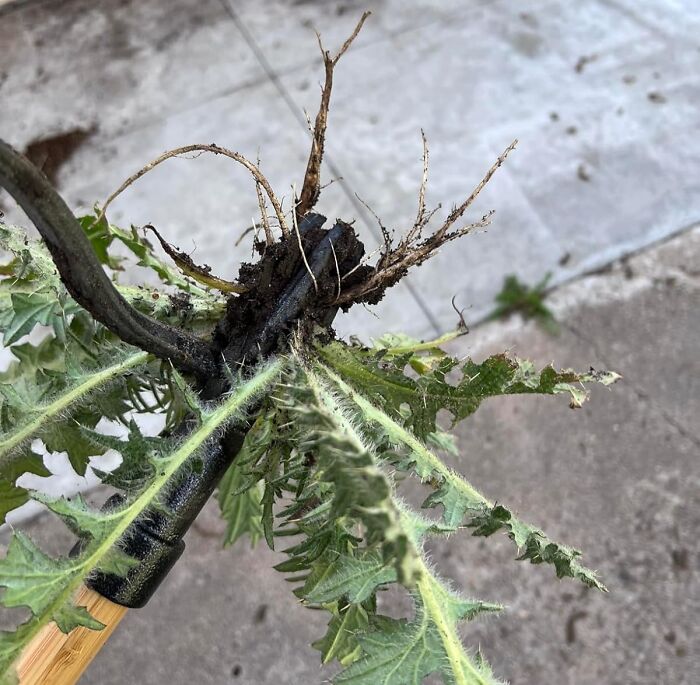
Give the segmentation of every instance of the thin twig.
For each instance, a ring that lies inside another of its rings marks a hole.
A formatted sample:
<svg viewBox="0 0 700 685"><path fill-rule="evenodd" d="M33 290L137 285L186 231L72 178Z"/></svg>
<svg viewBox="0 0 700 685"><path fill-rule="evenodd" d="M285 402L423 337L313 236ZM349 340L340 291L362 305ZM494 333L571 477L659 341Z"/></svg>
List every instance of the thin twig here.
<svg viewBox="0 0 700 685"><path fill-rule="evenodd" d="M463 329L465 333L469 333L469 328L464 318L463 311L464 313L464 308L461 310L458 309L455 303L456 295L451 298L451 305L454 310L457 314L459 318L458 328Z"/></svg>
<svg viewBox="0 0 700 685"><path fill-rule="evenodd" d="M266 178L255 164L239 153L213 144L194 144L167 151L146 165L130 177L114 192L105 201L95 223L100 222L104 217L108 206L125 190L144 175L168 159L196 151L207 152L228 157L241 164L250 171L258 184L263 187L274 209L284 237L288 237L290 232L279 201Z"/></svg>
<svg viewBox="0 0 700 685"><path fill-rule="evenodd" d="M383 237L385 252L388 253L392 250L392 237L388 229L386 228L381 219L368 203L358 195L360 194L354 193L358 201L370 212L377 222Z"/></svg>
<svg viewBox="0 0 700 685"><path fill-rule="evenodd" d="M428 180L429 162L429 153L426 136L422 128L421 133L423 148L423 173L419 190L418 209L416 219L412 228L407 237L409 243L415 238L420 237L421 232L426 223L425 216L425 197Z"/></svg>
<svg viewBox="0 0 700 685"><path fill-rule="evenodd" d="M452 211L442 226L437 232L442 235L447 232L457 219L461 217L477 197L490 180L493 175L502 165L511 151L516 147L518 142L516 138L504 151L498 158L485 175L466 200Z"/></svg>
<svg viewBox="0 0 700 685"><path fill-rule="evenodd" d="M348 49L359 33L366 19L371 15L371 11L364 11L353 32L343 44L340 50L332 61L334 66L335 66ZM319 44L323 52L323 47L321 43L320 35L317 33Z"/></svg>
<svg viewBox="0 0 700 685"><path fill-rule="evenodd" d="M323 46L320 35L316 34L324 62L325 77L321 97L321 101L314 125L311 148L300 195L296 207L297 221L312 210L318 200L321 188L320 178L330 100L333 82L333 74L335 66L350 46L360 31L366 19L372 13L367 11L363 14L350 37L345 41L336 56L332 58L329 53Z"/></svg>
<svg viewBox="0 0 700 685"><path fill-rule="evenodd" d="M234 244L235 247L238 247L246 236L250 233L258 230L254 222L252 225L244 230Z"/></svg>
<svg viewBox="0 0 700 685"><path fill-rule="evenodd" d="M341 280L344 280L348 277L353 273L370 261L375 255L381 251L382 247L378 247L370 253L361 259L361 261L357 264L345 274L343 275Z"/></svg>
<svg viewBox="0 0 700 685"><path fill-rule="evenodd" d="M397 283L405 274L409 268L419 265L436 254L440 247L449 242L490 224L493 211L489 212L478 221L458 229L450 230L458 218L462 216L517 144L517 139L499 157L465 201L451 212L444 223L431 235L421 242L416 242L420 235L415 226L425 226L436 210L429 213L426 217L423 193L427 182L427 146L424 146L424 172L419 194L419 208L416 222L394 249L385 249L374 269L364 281L351 287L335 299L337 304L361 301L376 291L385 289Z"/></svg>
<svg viewBox="0 0 700 685"><path fill-rule="evenodd" d="M269 246L275 242L271 231L265 201L260 184L256 179L256 193L261 216L261 220L265 234L266 240L266 244ZM258 155L256 160L256 164L260 169L260 159Z"/></svg>
<svg viewBox="0 0 700 685"><path fill-rule="evenodd" d="M266 244L269 246L274 243L274 239L271 230L266 208L265 202L260 183L256 181L256 192L261 215L261 221L265 234Z"/></svg>

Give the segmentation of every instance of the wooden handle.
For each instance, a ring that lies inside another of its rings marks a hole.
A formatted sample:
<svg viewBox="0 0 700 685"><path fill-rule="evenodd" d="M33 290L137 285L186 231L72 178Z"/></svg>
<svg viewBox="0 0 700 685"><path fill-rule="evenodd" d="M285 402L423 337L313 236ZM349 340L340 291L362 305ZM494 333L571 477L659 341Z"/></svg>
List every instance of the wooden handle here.
<svg viewBox="0 0 700 685"><path fill-rule="evenodd" d="M77 682L87 667L119 623L129 609L113 603L87 587L82 586L76 595L74 600L77 606L85 606L91 615L105 625L104 629L96 631L80 627L64 635L54 622L46 626L38 633L19 658L16 665L20 685L72 685Z"/></svg>

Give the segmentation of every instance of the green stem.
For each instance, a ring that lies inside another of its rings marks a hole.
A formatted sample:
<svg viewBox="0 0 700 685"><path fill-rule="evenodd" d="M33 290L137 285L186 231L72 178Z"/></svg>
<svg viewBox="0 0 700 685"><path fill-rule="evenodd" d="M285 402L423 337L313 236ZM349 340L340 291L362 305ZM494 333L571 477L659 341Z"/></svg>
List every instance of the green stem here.
<svg viewBox="0 0 700 685"><path fill-rule="evenodd" d="M414 352L426 351L430 351L465 334L465 331L460 329L444 334L438 338L433 340L413 344L394 346L383 348L376 348L377 352L389 356L398 356Z"/></svg>
<svg viewBox="0 0 700 685"><path fill-rule="evenodd" d="M424 611L424 622L430 620L435 624L448 658L455 685L489 685L467 657L457 631L456 622L448 617L443 610L439 595L445 592L441 584L428 567L419 544L413 541L414 552L420 571L415 591L420 595ZM338 424L347 436L365 449L362 438L345 415L337 401L325 386L324 381L307 369L308 381L315 393L339 419ZM321 368L342 391L356 402L365 415L376 421L382 413L358 394L353 392L341 379L321 365ZM417 440L402 428L386 417L390 424L382 423L385 428L399 428L403 437L410 437L416 448L422 447ZM410 531L412 527L404 512L398 508L403 529ZM475 490L466 484L475 495L481 497ZM413 535L409 534L408 538L413 540ZM424 624L423 631L428 630ZM438 461L437 457L429 455Z"/></svg>
<svg viewBox="0 0 700 685"><path fill-rule="evenodd" d="M354 402L363 414L372 421L382 426L386 431L389 438L392 442L405 444L411 451L416 458L429 468L431 473L437 473L441 480L448 480L466 497L476 505L481 506L493 507L494 505L458 474L450 469L434 454L424 446L422 442L411 433L385 413L376 407L364 397L355 391L327 366L319 365L324 374L331 379L344 395Z"/></svg>
<svg viewBox="0 0 700 685"><path fill-rule="evenodd" d="M138 352L128 357L122 361L92 375L85 381L74 387L50 403L39 409L35 418L16 429L0 441L0 467L4 467L13 461L11 457L4 462L2 458L25 441L37 433L46 422L67 410L74 404L84 398L87 394L133 368L146 363L153 356L146 352Z"/></svg>
<svg viewBox="0 0 700 685"><path fill-rule="evenodd" d="M441 590L439 582L423 563L421 577L417 584L417 590L420 594L425 611L437 628L449 662L455 685L490 685L489 681L484 679L478 672L466 654L456 629L456 623L449 621L442 610L440 602L435 590ZM466 676L465 669L469 671L471 677Z"/></svg>
<svg viewBox="0 0 700 685"><path fill-rule="evenodd" d="M268 386L274 382L281 372L283 362L276 359L239 388L215 410L205 418L202 424L175 450L152 483L132 502L124 509L102 515L104 521L114 521L115 525L109 534L87 548L86 553L70 571L71 578L42 613L30 620L31 627L23 634L21 643L18 647L18 653L71 597L89 572L98 565L110 552L136 518L154 502L168 482L190 457L227 422L247 406Z"/></svg>

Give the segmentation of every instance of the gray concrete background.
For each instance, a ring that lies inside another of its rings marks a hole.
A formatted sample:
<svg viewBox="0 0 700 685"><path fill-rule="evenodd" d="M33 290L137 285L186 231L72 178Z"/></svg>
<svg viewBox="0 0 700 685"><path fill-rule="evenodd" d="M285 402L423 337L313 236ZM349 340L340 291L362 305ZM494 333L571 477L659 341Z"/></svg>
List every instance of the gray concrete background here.
<svg viewBox="0 0 700 685"><path fill-rule="evenodd" d="M700 605L697 540L700 437L698 433L698 284L700 253L699 157L700 5L690 0L483 1L347 2L178 0L145 2L31 1L0 4L0 135L22 148L55 136L56 182L76 210L106 197L125 177L166 148L193 142L215 142L257 156L280 195L301 182L309 143L301 108L315 114L322 70L311 27L319 28L329 49L337 48L367 5L375 14L336 71L325 178L344 177L324 191L319 208L330 217L355 218L367 245L378 244L376 225L354 198L357 192L397 231L412 222L421 170L420 126L426 130L432 151L429 202L449 206L467 194L503 148L516 136L521 143L481 197L472 217L498 209L492 229L464 240L417 271L373 313L360 309L347 316L340 331L374 335L389 329L424 336L454 326L453 294L472 324L485 315L507 272L531 282L552 270L557 288L549 300L563 328L555 339L517 318L477 327L454 350L477 358L503 348L556 366L608 366L626 376L613 390L596 389L591 402L574 414L561 402L538 398L493 400L458 430L463 456L455 465L487 494L509 504L557 538L579 547L612 589L606 597L554 579L549 569L514 563L508 541L456 538L433 552L436 565L469 593L511 605L503 617L466 626L466 641L480 644L500 675L514 683L611 684L700 683L697 616ZM300 609L272 565L280 557L262 548L219 551L221 524L210 506L189 535L188 550L151 605L130 614L83 680L87 683L316 683L325 678L308 643L322 633L323 616ZM227 276L247 254L232 243L257 211L252 185L242 172L218 159L174 160L144 178L114 205L113 222L157 225L168 238ZM45 517L28 524L41 538L59 545L62 531ZM25 223L6 195L0 201L10 220Z"/></svg>
<svg viewBox="0 0 700 685"><path fill-rule="evenodd" d="M421 170L420 127L425 129L431 148L430 204L443 203L442 214L467 195L505 146L517 137L521 144L481 197L471 218L496 208L493 228L440 255L409 278L375 314L357 308L347 319L343 329L374 334L395 328L422 336L453 326L452 295L475 321L487 312L506 272L531 281L552 270L556 284L687 227L700 218L699 133L700 4L694 1L614 0L511 2L504 0L383 2L278 0L268 2L213 0L135 3L112 0L45 1L9 4L0 18L0 132L20 149L45 138L82 130L90 135L65 147L55 178L71 206L84 209L103 199L134 171L166 149L193 142L217 143L260 158L274 188L289 201L292 183L301 184L309 142L302 110L316 114L323 71L312 27L320 29L330 50L340 45L365 7L374 12L356 43L337 68L329 129L325 179L344 178L325 191L318 209L331 217L353 218L369 247L378 244L378 227L354 196L357 192L392 229L405 230L414 218ZM203 158L196 161L173 160L149 174L114 204L113 222L154 223L167 237L225 276L232 276L250 248L232 244L257 212L255 193L244 171L226 160Z"/></svg>

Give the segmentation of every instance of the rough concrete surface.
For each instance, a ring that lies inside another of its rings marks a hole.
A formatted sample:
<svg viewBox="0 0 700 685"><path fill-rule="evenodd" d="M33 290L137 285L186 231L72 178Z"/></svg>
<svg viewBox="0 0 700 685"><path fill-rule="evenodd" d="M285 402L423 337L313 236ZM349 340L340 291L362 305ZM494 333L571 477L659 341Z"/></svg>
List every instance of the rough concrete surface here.
<svg viewBox="0 0 700 685"><path fill-rule="evenodd" d="M540 525L552 537L584 550L584 561L598 570L611 591L605 595L568 580L557 581L551 568L515 562L511 543L501 536L482 540L462 534L431 550L435 566L470 595L507 604L503 615L466 625L465 642L482 648L499 675L514 685L553 683L564 685L654 685L659 682L692 685L700 680L697 615L700 610L700 563L696 538L700 519L700 437L697 430L700 321L698 317L700 228L555 291L549 299L562 328L555 338L517 319L480 326L453 344L452 353L480 358L505 348L543 364L616 369L625 379L610 389L594 388L591 400L581 410L571 411L562 398L514 397L491 399L457 429L461 456L452 463L487 495L513 507L523 519ZM150 604L142 610L132 610L84 677L84 684L150 683L245 683L249 685L319 683L327 677L309 643L323 633L324 616L298 606L282 577L270 567L283 558L261 546L251 551L244 543L229 551L219 549L223 527L211 502L187 537L187 551ZM44 516L28 526L43 540L61 541L61 525ZM386 610L406 607L402 598L392 594Z"/></svg>
<svg viewBox="0 0 700 685"><path fill-rule="evenodd" d="M586 563L598 569L611 591L606 596L555 578L551 569L515 562L508 540L456 537L432 552L436 566L472 595L510 605L502 616L466 626L467 644L480 645L499 675L514 684L555 683L563 685L694 684L700 682L699 583L700 472L698 314L700 215L699 97L700 5L694 0L532 0L515 3L506 0L236 1L27 0L0 4L0 136L42 158L48 149L58 156L48 169L71 206L80 211L103 199L131 173L167 148L193 142L216 143L262 159L262 168L288 204L292 183L300 184L309 143L302 108L316 112L321 66L312 28L321 29L328 48L338 47L366 6L375 13L337 70L324 179L344 178L326 189L319 208L330 217L357 218L356 228L369 247L379 244L378 226L354 195L366 200L388 225L401 231L414 216L421 170L419 129L424 126L431 144L430 202L448 208L468 192L504 147L516 136L521 143L481 196L470 219L497 208L494 227L461 242L424 266L372 313L359 308L346 317L339 330L373 336L390 329L423 337L454 326L453 294L471 322L484 317L508 272L532 283L551 270L556 288L547 299L562 327L556 338L517 318L476 327L452 351L477 358L504 349L556 366L615 368L625 378L611 389L595 388L590 403L573 413L560 398L504 398L488 402L458 429L462 457L453 464L487 495L509 504L552 536L584 550ZM298 607L284 580L270 567L282 557L263 548L219 550L222 525L210 505L189 534L186 553L148 608L130 613L82 681L89 684L318 683L327 677L309 643L323 632L324 616ZM110 219L119 224L152 222L173 242L228 277L250 250L232 243L258 212L254 188L243 172L220 159L173 160L148 175L115 203ZM69 547L69 537L46 516L27 524L48 545ZM27 223L5 194L0 203L10 221ZM52 468L69 479L59 454ZM403 605L393 594L389 608Z"/></svg>
<svg viewBox="0 0 700 685"><path fill-rule="evenodd" d="M405 231L415 215L421 168L420 127L425 128L432 152L428 204L443 204L439 217L466 196L508 143L518 137L520 145L481 196L468 221L496 208L493 229L466 239L427 264L373 314L357 308L343 325L343 333L361 329L373 336L391 327L424 336L453 325L452 295L475 321L487 312L506 272L532 282L549 270L557 284L700 221L697 138L700 124L697 114L700 5L693 0L544 0L513 3L506 0L336 0L325 2L286 0L141 1L36 0L9 4L0 14L0 135L22 149L39 139L82 131L90 134L61 159L55 178L71 206L81 210L105 199L129 174L168 148L193 142L218 143L260 160L275 189L289 201L292 183L300 185L309 143L304 109L312 115L317 110L322 69L313 29L318 27L329 50L341 45L364 8L374 12L356 43L337 68L323 181L343 177L324 191L319 209L332 218L357 219L357 229L370 247L381 239L377 223L356 197L356 193L374 209L388 227ZM258 212L251 179L228 160L173 160L146 176L115 203L110 216L115 223L155 224L164 235L225 276L231 276L250 246L233 247L234 240ZM5 197L8 218L22 219Z"/></svg>

